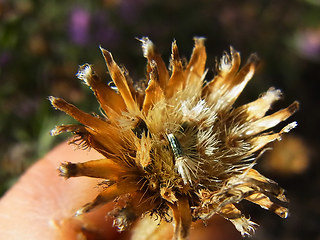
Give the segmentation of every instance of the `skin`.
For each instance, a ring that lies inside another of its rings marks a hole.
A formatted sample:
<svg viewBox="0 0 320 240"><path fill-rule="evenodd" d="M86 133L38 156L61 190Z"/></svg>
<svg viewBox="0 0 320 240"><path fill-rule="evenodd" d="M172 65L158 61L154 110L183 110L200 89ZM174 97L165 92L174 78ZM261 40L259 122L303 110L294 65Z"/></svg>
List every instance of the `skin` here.
<svg viewBox="0 0 320 240"><path fill-rule="evenodd" d="M112 219L106 216L108 212L112 209L114 203L110 203L81 216L73 217L77 209L89 202L96 197L101 189L96 185L102 180L84 177L71 178L67 180L59 176L57 169L62 162L80 162L103 158L100 154L93 150L89 151L75 150L69 144L62 143L33 165L28 170L10 190L4 195L0 201L0 235L2 239L31 239L35 240L40 239L76 239L99 240L106 239L110 240L115 239L129 239L129 232L119 234L112 225ZM202 224L196 223L195 230L191 231L190 239L198 239L202 240L213 239L240 239L240 235L234 228L232 224L218 217L214 217L209 223L209 227L204 228Z"/></svg>

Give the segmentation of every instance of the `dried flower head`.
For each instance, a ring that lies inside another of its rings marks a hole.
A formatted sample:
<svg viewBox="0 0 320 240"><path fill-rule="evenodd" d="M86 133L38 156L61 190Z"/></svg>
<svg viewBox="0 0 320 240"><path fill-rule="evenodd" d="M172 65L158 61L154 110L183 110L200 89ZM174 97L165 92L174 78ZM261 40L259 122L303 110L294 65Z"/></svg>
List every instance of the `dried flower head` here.
<svg viewBox="0 0 320 240"><path fill-rule="evenodd" d="M84 148L94 148L106 158L82 163L63 163L59 168L61 176L66 178L84 176L105 179L102 183L105 187L95 199L78 210L76 214L84 214L97 206L117 199L116 208L110 214L115 218L114 223L121 231L127 229L133 221L147 214L156 215L165 220L174 222L174 239L186 239L192 222L199 219L206 220L215 214L219 214L232 222L242 235L251 234L256 224L244 216L234 205L244 199L257 204L276 213L282 218L286 218L288 214L284 192L275 182L263 176L253 169L256 158L264 151L265 146L296 126L296 122L290 123L276 134L268 130L291 116L298 108L298 102L294 102L288 107L266 116L271 104L281 98L280 90L271 88L253 102L234 108L234 103L254 73L258 60L256 55L252 54L245 65L240 69L240 54L231 47L230 53L225 53L216 67L217 75L210 81L205 81L206 52L203 38L195 38L195 45L189 63L185 64L179 56L177 44L173 41L171 59L169 72L153 44L148 38L141 38L143 54L147 59L147 78L144 84L135 87L126 70L116 64L110 52L101 48L110 74L115 87L100 79L89 64L81 66L77 76L92 89L100 104L103 116L92 115L84 112L60 98L50 97L52 105L79 121L83 125L64 125L56 127L51 133L55 135L65 132L71 132L76 135L72 142Z"/></svg>

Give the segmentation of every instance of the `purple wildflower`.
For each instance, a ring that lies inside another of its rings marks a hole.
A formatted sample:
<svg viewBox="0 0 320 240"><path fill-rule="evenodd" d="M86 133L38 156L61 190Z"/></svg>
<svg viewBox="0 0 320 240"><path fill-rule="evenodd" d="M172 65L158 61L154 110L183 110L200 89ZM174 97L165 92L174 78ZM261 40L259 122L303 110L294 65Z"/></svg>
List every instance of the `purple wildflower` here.
<svg viewBox="0 0 320 240"><path fill-rule="evenodd" d="M76 44L81 45L85 45L88 41L89 37L90 25L90 14L85 9L77 7L78 8L73 9L70 15L69 30L69 35L71 40Z"/></svg>

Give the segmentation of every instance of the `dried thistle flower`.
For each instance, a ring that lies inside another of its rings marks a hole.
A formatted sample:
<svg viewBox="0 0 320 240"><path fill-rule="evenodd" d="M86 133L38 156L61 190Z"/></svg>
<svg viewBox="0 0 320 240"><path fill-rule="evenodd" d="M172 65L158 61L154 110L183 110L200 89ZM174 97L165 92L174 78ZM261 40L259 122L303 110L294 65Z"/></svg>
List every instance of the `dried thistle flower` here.
<svg viewBox="0 0 320 240"><path fill-rule="evenodd" d="M76 214L83 214L100 205L117 199L117 205L110 214L115 218L114 223L121 231L127 229L133 221L148 213L155 214L165 221L174 221L174 239L186 239L192 222L199 219L206 220L216 213L231 221L242 235L248 235L253 232L256 224L246 218L234 204L244 199L250 201L274 212L284 219L288 214L284 190L273 181L263 176L253 169L256 158L264 151L265 146L296 126L296 122L290 123L277 133L273 133L268 130L291 116L299 107L298 101L270 115L265 116L271 105L281 97L281 91L271 88L255 101L235 108L234 103L254 73L258 60L256 55L252 54L245 65L240 69L240 54L231 47L230 54L225 53L216 67L217 74L212 81L204 81L205 75L206 52L203 38L195 38L195 45L189 63L185 64L179 56L177 44L173 41L171 59L169 72L153 44L148 38L141 38L144 55L147 59L147 81L139 87L134 86L126 70L116 64L110 52L101 48L104 57L115 88L100 79L89 64L81 66L77 76L92 88L103 111L102 117L85 113L62 99L50 97L52 105L79 121L83 125L61 125L52 130L52 135L68 132L74 133L75 137L72 142L84 148L94 148L106 158L82 163L63 163L59 168L61 176L66 178L84 176L105 179L102 183L105 187L95 199L78 210Z"/></svg>

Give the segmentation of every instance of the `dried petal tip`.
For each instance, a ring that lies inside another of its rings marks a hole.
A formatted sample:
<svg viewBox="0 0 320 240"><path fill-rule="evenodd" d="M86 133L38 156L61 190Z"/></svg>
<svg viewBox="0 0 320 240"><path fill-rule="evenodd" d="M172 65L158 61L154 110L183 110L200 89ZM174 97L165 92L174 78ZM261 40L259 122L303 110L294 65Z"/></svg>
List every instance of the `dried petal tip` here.
<svg viewBox="0 0 320 240"><path fill-rule="evenodd" d="M286 126L282 129L280 133L287 133L296 127L298 126L296 125L298 125L296 121L295 121L291 123Z"/></svg>
<svg viewBox="0 0 320 240"><path fill-rule="evenodd" d="M260 60L260 59L257 53L252 53L249 57L247 61L247 63L252 63L256 66L259 64Z"/></svg>
<svg viewBox="0 0 320 240"><path fill-rule="evenodd" d="M92 68L91 65L87 64L83 64L85 65L80 66L78 73L76 75L80 80L84 81L84 83L88 85L89 87L90 85L88 80L91 76L93 71L92 72Z"/></svg>
<svg viewBox="0 0 320 240"><path fill-rule="evenodd" d="M299 110L299 105L300 105L298 101L295 101L287 108L289 113L292 115L294 113Z"/></svg>
<svg viewBox="0 0 320 240"><path fill-rule="evenodd" d="M254 222L251 221L243 216L240 218L234 219L230 219L230 220L234 225L239 232L240 232L243 237L248 236L250 236L254 234L255 232L255 228L259 225Z"/></svg>
<svg viewBox="0 0 320 240"><path fill-rule="evenodd" d="M51 137L52 136L56 136L60 134L60 133L59 129L58 131L59 127L57 127L53 128L50 132Z"/></svg>
<svg viewBox="0 0 320 240"><path fill-rule="evenodd" d="M89 212L91 208L90 209L90 204L87 204L80 209L78 209L74 215L76 217L83 215L85 213Z"/></svg>
<svg viewBox="0 0 320 240"><path fill-rule="evenodd" d="M59 169L58 169L60 173L59 175L67 179L68 178L73 177L77 175L77 168L76 164L69 162L65 163L62 163L59 167Z"/></svg>
<svg viewBox="0 0 320 240"><path fill-rule="evenodd" d="M56 98L52 96L49 96L48 99L51 103L52 106L56 108L54 109L58 109L55 107L54 101L55 103Z"/></svg>
<svg viewBox="0 0 320 240"><path fill-rule="evenodd" d="M51 103L52 106L56 109L62 110L61 109L64 107L62 106L69 104L67 103L66 103L63 99L51 96L48 97L48 98Z"/></svg>
<svg viewBox="0 0 320 240"><path fill-rule="evenodd" d="M204 44L206 40L206 38L204 37L194 37L193 39L195 43L195 45L199 45L204 46Z"/></svg>
<svg viewBox="0 0 320 240"><path fill-rule="evenodd" d="M101 47L100 48L100 49L103 55L105 60L108 65L111 64L112 64L113 60L112 55L110 52L105 49Z"/></svg>
<svg viewBox="0 0 320 240"><path fill-rule="evenodd" d="M142 44L143 54L145 58L149 58L147 57L151 54L153 54L154 50L154 45L151 40L147 37L143 37L140 39L138 39L141 43Z"/></svg>

